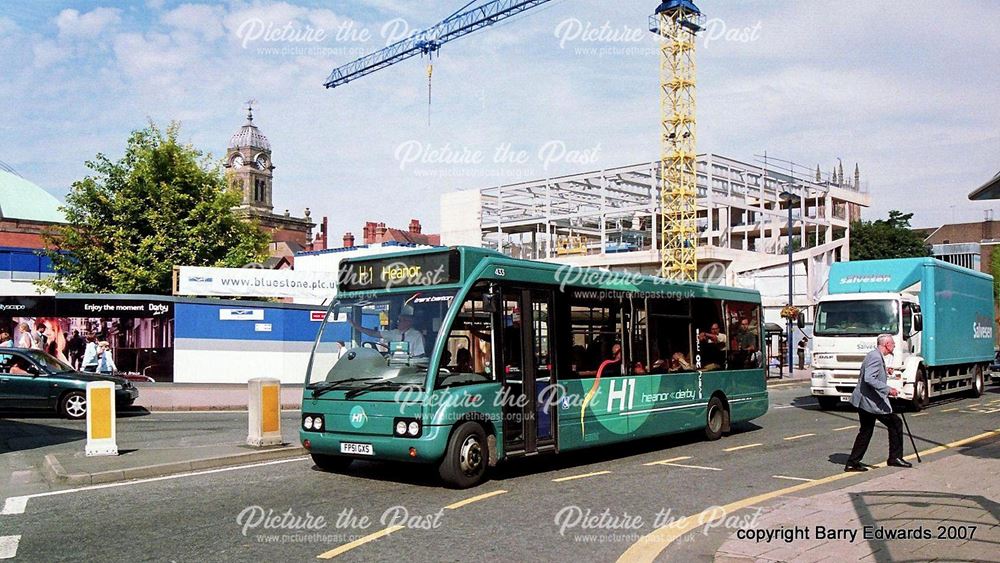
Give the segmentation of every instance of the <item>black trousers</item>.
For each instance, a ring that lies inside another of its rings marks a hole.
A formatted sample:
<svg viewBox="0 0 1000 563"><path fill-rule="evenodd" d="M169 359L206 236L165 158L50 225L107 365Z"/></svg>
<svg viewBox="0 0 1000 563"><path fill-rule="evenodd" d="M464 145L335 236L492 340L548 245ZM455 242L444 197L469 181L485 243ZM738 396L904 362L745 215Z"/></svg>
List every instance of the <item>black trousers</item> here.
<svg viewBox="0 0 1000 563"><path fill-rule="evenodd" d="M889 435L889 460L903 458L903 429L900 417L894 413L886 414L876 414L859 409L860 428L847 464L853 464L860 463L866 452L873 434L876 421L882 422L887 427Z"/></svg>

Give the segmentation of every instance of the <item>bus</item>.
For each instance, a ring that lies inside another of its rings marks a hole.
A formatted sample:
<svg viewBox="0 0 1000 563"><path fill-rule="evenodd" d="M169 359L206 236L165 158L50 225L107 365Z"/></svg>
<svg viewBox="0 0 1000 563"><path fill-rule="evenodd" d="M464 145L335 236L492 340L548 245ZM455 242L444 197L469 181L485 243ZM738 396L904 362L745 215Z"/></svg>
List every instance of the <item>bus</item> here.
<svg viewBox="0 0 1000 563"><path fill-rule="evenodd" d="M680 432L703 431L708 440L719 439L734 423L762 416L769 409L763 355L761 298L757 291L511 258L492 250L467 247L446 247L342 260L336 297L326 311L309 360L302 404L300 440L320 470L343 471L356 459L434 464L444 483L456 488L474 487L496 463L520 457L556 453Z"/></svg>

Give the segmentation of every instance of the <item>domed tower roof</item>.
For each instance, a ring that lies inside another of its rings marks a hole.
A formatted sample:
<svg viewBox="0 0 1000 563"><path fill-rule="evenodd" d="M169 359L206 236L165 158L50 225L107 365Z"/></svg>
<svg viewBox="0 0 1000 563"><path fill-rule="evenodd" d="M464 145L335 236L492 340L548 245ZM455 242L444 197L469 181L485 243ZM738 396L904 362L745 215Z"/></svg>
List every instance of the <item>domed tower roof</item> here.
<svg viewBox="0 0 1000 563"><path fill-rule="evenodd" d="M0 162L0 218L7 219L16 219L55 223L66 223L65 215L60 208L60 202L53 196L38 186L22 177Z"/></svg>
<svg viewBox="0 0 1000 563"><path fill-rule="evenodd" d="M271 150L269 142L265 135L253 124L252 106L248 106L247 122L232 136L229 142L228 149L234 149L244 147L251 147L269 151Z"/></svg>

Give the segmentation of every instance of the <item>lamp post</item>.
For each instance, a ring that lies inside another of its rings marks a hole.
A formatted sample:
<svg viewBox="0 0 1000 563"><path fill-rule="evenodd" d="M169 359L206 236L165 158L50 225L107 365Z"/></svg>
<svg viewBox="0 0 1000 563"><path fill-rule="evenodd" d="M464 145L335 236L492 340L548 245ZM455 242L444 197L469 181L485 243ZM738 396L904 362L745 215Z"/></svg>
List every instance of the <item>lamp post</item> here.
<svg viewBox="0 0 1000 563"><path fill-rule="evenodd" d="M787 203L788 208L787 227L787 232L788 240L787 244L788 262L788 295L787 304L790 308L793 304L793 235L793 221L792 212L793 206L800 198L786 189L779 194L780 200ZM794 362L794 354L792 338L793 326L793 322L791 317L786 319L787 323L786 328L786 345L788 357L789 374L791 375Z"/></svg>

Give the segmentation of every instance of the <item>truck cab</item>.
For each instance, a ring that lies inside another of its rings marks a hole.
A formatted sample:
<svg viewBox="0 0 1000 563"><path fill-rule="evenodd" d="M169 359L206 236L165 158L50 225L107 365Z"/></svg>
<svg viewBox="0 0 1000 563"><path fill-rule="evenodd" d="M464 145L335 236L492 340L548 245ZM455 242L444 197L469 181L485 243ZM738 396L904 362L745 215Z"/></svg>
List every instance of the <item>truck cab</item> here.
<svg viewBox="0 0 1000 563"><path fill-rule="evenodd" d="M921 348L922 315L918 297L909 293L878 293L829 295L818 304L815 316L811 389L823 408L833 408L839 403L848 401L857 383L861 365L866 355L875 347L878 334L891 334L896 344L895 353L887 365L893 372L888 384L900 391L899 398L911 401L925 390L917 388L917 373L922 361Z"/></svg>

